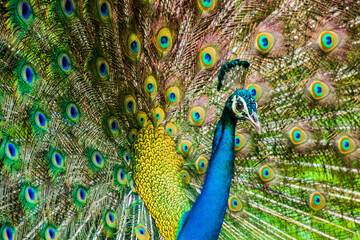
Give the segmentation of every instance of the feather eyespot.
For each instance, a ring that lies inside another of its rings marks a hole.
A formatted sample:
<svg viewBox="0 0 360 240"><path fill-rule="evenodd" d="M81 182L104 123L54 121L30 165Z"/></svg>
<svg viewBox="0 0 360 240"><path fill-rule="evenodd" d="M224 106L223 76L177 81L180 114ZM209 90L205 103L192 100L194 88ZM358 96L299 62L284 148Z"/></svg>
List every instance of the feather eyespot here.
<svg viewBox="0 0 360 240"><path fill-rule="evenodd" d="M102 169L104 166L105 159L104 158L100 152L98 151L94 151L91 155L91 161L90 161L93 167L95 167L95 169Z"/></svg>
<svg viewBox="0 0 360 240"><path fill-rule="evenodd" d="M66 108L66 113L67 117L74 123L77 123L79 121L80 115L78 108L75 104L71 103L69 103Z"/></svg>
<svg viewBox="0 0 360 240"><path fill-rule="evenodd" d="M102 21L108 21L110 19L111 13L111 3L110 5L109 1L105 0L100 0L98 4L100 19L101 17Z"/></svg>
<svg viewBox="0 0 360 240"><path fill-rule="evenodd" d="M130 95L127 95L125 98L124 103L124 107L127 114L134 114L136 111L136 105L134 97Z"/></svg>
<svg viewBox="0 0 360 240"><path fill-rule="evenodd" d="M161 29L160 29L156 36L156 42L155 44L157 48L160 52L167 52L171 50L172 46L172 38L170 30L167 28L163 28Z"/></svg>
<svg viewBox="0 0 360 240"><path fill-rule="evenodd" d="M137 133L137 129L131 129L128 135L128 139L130 143L134 143L136 139Z"/></svg>
<svg viewBox="0 0 360 240"><path fill-rule="evenodd" d="M323 99L329 95L330 91L329 87L324 83L319 81L315 81L311 84L310 89L310 91L312 98L316 100L320 100Z"/></svg>
<svg viewBox="0 0 360 240"><path fill-rule="evenodd" d="M208 12L214 9L216 1L214 0L198 0L198 3L202 11L204 11Z"/></svg>
<svg viewBox="0 0 360 240"><path fill-rule="evenodd" d="M76 188L74 192L74 196L73 197L75 202L74 203L80 206L86 205L85 204L87 199L88 191L85 187L81 186L80 186Z"/></svg>
<svg viewBox="0 0 360 240"><path fill-rule="evenodd" d="M265 165L261 167L258 172L259 175L261 180L264 182L268 182L274 179L274 172L272 168L266 165Z"/></svg>
<svg viewBox="0 0 360 240"><path fill-rule="evenodd" d="M146 125L148 118L145 112L141 111L137 114L137 118L138 124L142 127L144 127Z"/></svg>
<svg viewBox="0 0 360 240"><path fill-rule="evenodd" d="M196 162L196 168L199 174L204 174L206 172L208 164L208 160L204 157L199 157Z"/></svg>
<svg viewBox="0 0 360 240"><path fill-rule="evenodd" d="M41 130L46 131L48 127L48 120L47 118L42 112L38 111L35 114L35 122L37 127Z"/></svg>
<svg viewBox="0 0 360 240"><path fill-rule="evenodd" d="M136 186L134 181L132 179L130 182L130 186L133 192L136 192Z"/></svg>
<svg viewBox="0 0 360 240"><path fill-rule="evenodd" d="M34 208L37 205L38 201L38 189L28 184L24 186L20 192L19 197L19 199L21 203L25 210L30 210Z"/></svg>
<svg viewBox="0 0 360 240"><path fill-rule="evenodd" d="M338 46L340 42L340 38L338 34L332 31L325 31L321 33L319 37L319 44L320 48L323 52L328 53L332 51Z"/></svg>
<svg viewBox="0 0 360 240"><path fill-rule="evenodd" d="M62 0L61 5L61 7L62 11L67 18L72 18L75 14L74 4L72 0Z"/></svg>
<svg viewBox="0 0 360 240"><path fill-rule="evenodd" d="M190 176L188 172L186 170L182 170L180 173L183 181L185 183L189 183L190 181Z"/></svg>
<svg viewBox="0 0 360 240"><path fill-rule="evenodd" d="M216 48L211 47L207 47L202 50L201 49L200 56L200 63L203 68L208 69L212 69L217 61L217 53L215 49Z"/></svg>
<svg viewBox="0 0 360 240"><path fill-rule="evenodd" d="M29 2L24 0L25 1L20 1L18 5L18 14L20 18L23 22L28 24L31 21L32 17L32 10L30 6Z"/></svg>
<svg viewBox="0 0 360 240"><path fill-rule="evenodd" d="M37 194L38 194L36 189L32 187L25 187L25 200L30 204L36 204L37 202L37 198L38 198Z"/></svg>
<svg viewBox="0 0 360 240"><path fill-rule="evenodd" d="M10 224L6 224L1 227L1 234L0 238L6 240L12 240L16 238L16 233L14 228Z"/></svg>
<svg viewBox="0 0 360 240"><path fill-rule="evenodd" d="M96 66L97 68L97 72L99 76L102 80L107 80L109 77L109 66L108 62L101 58L100 57L97 61Z"/></svg>
<svg viewBox="0 0 360 240"><path fill-rule="evenodd" d="M233 196L228 199L228 209L229 207L230 211L237 212L242 210L242 203L238 197L234 196Z"/></svg>
<svg viewBox="0 0 360 240"><path fill-rule="evenodd" d="M238 133L235 134L234 143L235 147L235 151L239 151L244 148L247 144L247 140L242 134Z"/></svg>
<svg viewBox="0 0 360 240"><path fill-rule="evenodd" d="M154 96L156 94L157 90L157 85L156 81L154 77L150 75L151 76L149 76L145 79L143 88L144 88L146 94L150 96Z"/></svg>
<svg viewBox="0 0 360 240"><path fill-rule="evenodd" d="M54 226L48 225L45 229L45 239L48 240L56 240L58 239L58 235L57 230Z"/></svg>
<svg viewBox="0 0 360 240"><path fill-rule="evenodd" d="M153 115L155 123L157 123L158 124L162 122L165 117L165 114L163 110L159 107L155 108L153 111Z"/></svg>
<svg viewBox="0 0 360 240"><path fill-rule="evenodd" d="M179 103L180 97L180 93L179 88L174 86L175 87L170 87L166 92L166 98L167 102L171 105L169 106L175 106Z"/></svg>
<svg viewBox="0 0 360 240"><path fill-rule="evenodd" d="M19 151L18 146L11 142L7 141L5 145L4 146L5 154L7 158L8 159L13 162L16 162L19 158Z"/></svg>
<svg viewBox="0 0 360 240"><path fill-rule="evenodd" d="M181 140L180 146L180 150L181 154L185 157L191 152L191 148L192 144L191 142L187 140L183 140L182 142Z"/></svg>
<svg viewBox="0 0 360 240"><path fill-rule="evenodd" d="M310 195L309 204L311 209L315 210L319 210L325 206L325 199L322 194L319 193L319 192L315 192Z"/></svg>
<svg viewBox="0 0 360 240"><path fill-rule="evenodd" d="M196 126L200 126L204 123L205 117L205 110L203 108L199 107L193 107L190 111L188 116L190 123Z"/></svg>
<svg viewBox="0 0 360 240"><path fill-rule="evenodd" d="M25 65L22 69L21 76L24 82L30 86L33 86L36 80L36 76L34 71L33 70L31 66L27 65Z"/></svg>
<svg viewBox="0 0 360 240"><path fill-rule="evenodd" d="M255 84L249 84L246 89L250 92L251 96L257 101L261 99L262 95L262 89L259 85Z"/></svg>
<svg viewBox="0 0 360 240"><path fill-rule="evenodd" d="M338 141L338 150L343 154L348 154L352 152L356 149L356 145L354 140L347 136L342 136Z"/></svg>
<svg viewBox="0 0 360 240"><path fill-rule="evenodd" d="M141 43L140 43L139 39L136 34L132 33L133 34L130 34L127 40L128 50L128 52L131 56L136 57L140 56Z"/></svg>
<svg viewBox="0 0 360 240"><path fill-rule="evenodd" d="M69 56L66 54L60 54L58 57L58 65L63 72L65 73L69 73L71 69L71 64Z"/></svg>
<svg viewBox="0 0 360 240"><path fill-rule="evenodd" d="M107 226L108 227L112 228L116 228L117 223L117 219L116 215L114 211L109 210L109 211L106 212L105 217L105 222Z"/></svg>
<svg viewBox="0 0 360 240"><path fill-rule="evenodd" d="M135 231L136 235L139 240L149 240L150 238L150 236L148 232L147 228L144 227L146 226L138 225L137 225L135 229Z"/></svg>
<svg viewBox="0 0 360 240"><path fill-rule="evenodd" d="M64 168L65 160L65 159L60 152L56 151L54 151L51 156L51 160L52 166L53 166L58 170L62 170Z"/></svg>
<svg viewBox="0 0 360 240"><path fill-rule="evenodd" d="M116 176L116 180L118 184L122 185L126 185L127 183L127 178L126 173L122 170L124 169L119 168L117 171Z"/></svg>
<svg viewBox="0 0 360 240"><path fill-rule="evenodd" d="M266 54L270 52L273 48L275 44L275 40L274 36L270 33L265 33L265 32L257 35L256 40L256 44L257 50L264 54Z"/></svg>
<svg viewBox="0 0 360 240"><path fill-rule="evenodd" d="M119 133L119 128L118 119L112 116L112 117L109 118L107 122L108 124L108 128L110 132L113 136L117 136Z"/></svg>
<svg viewBox="0 0 360 240"><path fill-rule="evenodd" d="M298 145L302 144L306 142L308 138L307 134L301 129L297 127L294 127L290 132L289 134L290 140L294 145Z"/></svg>
<svg viewBox="0 0 360 240"><path fill-rule="evenodd" d="M177 126L176 128L175 124L171 123L167 123L165 127L166 131L166 134L172 137L173 136L175 135L177 131Z"/></svg>
<svg viewBox="0 0 360 240"><path fill-rule="evenodd" d="M128 152L126 152L123 154L123 158L128 165L130 164L130 154L129 156Z"/></svg>

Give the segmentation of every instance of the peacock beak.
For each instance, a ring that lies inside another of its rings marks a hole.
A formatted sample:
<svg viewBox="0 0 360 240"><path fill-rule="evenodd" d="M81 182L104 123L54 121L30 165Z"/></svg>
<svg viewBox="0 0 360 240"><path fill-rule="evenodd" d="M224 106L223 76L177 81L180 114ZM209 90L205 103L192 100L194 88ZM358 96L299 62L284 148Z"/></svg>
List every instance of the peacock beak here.
<svg viewBox="0 0 360 240"><path fill-rule="evenodd" d="M261 128L258 117L257 113L253 112L252 115L248 115L247 118L254 127L255 127L259 134L260 132L261 134Z"/></svg>

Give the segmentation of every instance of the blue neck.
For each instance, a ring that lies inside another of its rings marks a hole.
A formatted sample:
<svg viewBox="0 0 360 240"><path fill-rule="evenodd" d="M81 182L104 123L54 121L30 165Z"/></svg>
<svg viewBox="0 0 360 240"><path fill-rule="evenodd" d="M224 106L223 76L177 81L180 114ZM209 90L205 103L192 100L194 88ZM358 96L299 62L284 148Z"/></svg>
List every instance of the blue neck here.
<svg viewBox="0 0 360 240"><path fill-rule="evenodd" d="M235 129L237 120L232 115L225 107L221 118L216 127L213 141L211 157L209 161L204 183L201 194L197 198L190 211L184 214L181 221L179 231L177 237L178 240L205 239L208 240L214 240L218 239L227 207L227 205L233 172L234 162L234 145Z"/></svg>

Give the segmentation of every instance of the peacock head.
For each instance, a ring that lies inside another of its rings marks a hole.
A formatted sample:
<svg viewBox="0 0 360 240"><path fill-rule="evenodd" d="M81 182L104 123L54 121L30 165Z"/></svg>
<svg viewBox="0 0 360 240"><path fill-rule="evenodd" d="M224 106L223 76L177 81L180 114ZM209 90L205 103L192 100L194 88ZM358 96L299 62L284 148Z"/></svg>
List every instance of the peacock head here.
<svg viewBox="0 0 360 240"><path fill-rule="evenodd" d="M228 99L226 103L226 107L232 112L237 120L248 120L256 129L260 133L261 129L257 113L257 104L255 100L249 91L244 89L242 89L234 92Z"/></svg>

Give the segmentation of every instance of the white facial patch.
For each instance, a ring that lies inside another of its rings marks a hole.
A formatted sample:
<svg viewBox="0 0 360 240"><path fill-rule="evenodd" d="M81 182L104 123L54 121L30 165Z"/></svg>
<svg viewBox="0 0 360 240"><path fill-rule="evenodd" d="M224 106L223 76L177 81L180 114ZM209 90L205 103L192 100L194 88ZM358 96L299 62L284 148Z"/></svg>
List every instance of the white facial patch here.
<svg viewBox="0 0 360 240"><path fill-rule="evenodd" d="M247 105L245 101L242 97L238 96L234 96L232 100L232 109L236 116L237 115L239 117L243 117L241 113L243 112L239 112L236 107L236 103L239 101L242 101L244 107L242 111L246 113L247 116L249 116L249 113Z"/></svg>

